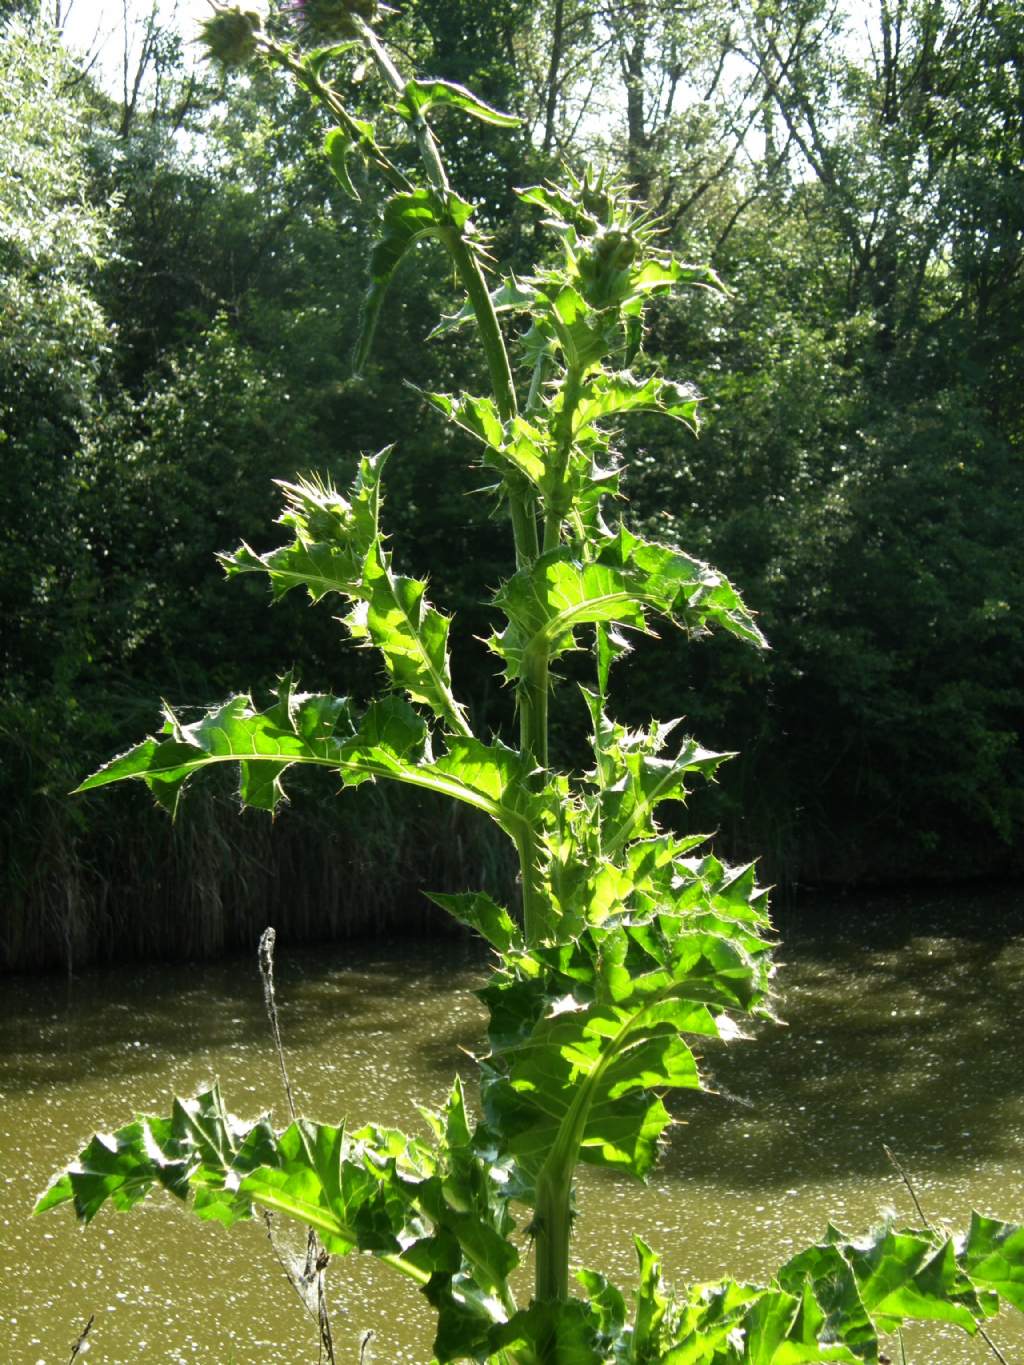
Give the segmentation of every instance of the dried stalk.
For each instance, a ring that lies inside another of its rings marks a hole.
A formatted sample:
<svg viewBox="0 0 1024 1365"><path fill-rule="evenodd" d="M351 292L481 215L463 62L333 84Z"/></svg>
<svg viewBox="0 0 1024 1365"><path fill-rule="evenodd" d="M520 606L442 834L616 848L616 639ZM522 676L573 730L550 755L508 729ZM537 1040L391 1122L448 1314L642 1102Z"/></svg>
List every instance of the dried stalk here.
<svg viewBox="0 0 1024 1365"><path fill-rule="evenodd" d="M307 1311L317 1324L320 1341L320 1360L328 1365L336 1365L336 1360L326 1292L326 1272L330 1258L313 1229L308 1230L305 1261L301 1271L296 1271L297 1261L279 1245L275 1236L273 1216L269 1210L263 1210L263 1217L270 1243L285 1274ZM258 948L258 961L266 1009L290 1115L293 1122L299 1118L287 1068L279 1022L273 973L276 931L268 926L260 937ZM311 1293L315 1288L315 1304Z"/></svg>
<svg viewBox="0 0 1024 1365"><path fill-rule="evenodd" d="M918 1215L925 1228L934 1232L934 1226L923 1209L909 1176L906 1170L888 1145L882 1144L887 1158L905 1185ZM984 1328L979 1323L978 1334L1001 1365L1009 1365L1009 1362ZM902 1333L900 1340L902 1350Z"/></svg>
<svg viewBox="0 0 1024 1365"><path fill-rule="evenodd" d="M80 1353L87 1349L87 1339L95 1320L94 1312L89 1318L72 1347L69 1359L69 1365L78 1357Z"/></svg>

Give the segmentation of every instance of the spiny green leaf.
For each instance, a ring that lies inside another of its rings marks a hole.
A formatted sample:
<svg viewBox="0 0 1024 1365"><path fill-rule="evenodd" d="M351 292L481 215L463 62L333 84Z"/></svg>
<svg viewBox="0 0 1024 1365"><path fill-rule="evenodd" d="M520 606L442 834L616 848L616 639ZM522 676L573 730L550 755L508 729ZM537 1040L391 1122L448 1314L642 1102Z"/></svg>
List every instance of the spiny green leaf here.
<svg viewBox="0 0 1024 1365"><path fill-rule="evenodd" d="M488 1339L491 1350L503 1352L502 1359L514 1359L518 1365L548 1365L549 1361L562 1365L604 1365L608 1357L600 1345L601 1319L590 1304L571 1299L566 1302L534 1302L529 1309L519 1311L504 1325L493 1330Z"/></svg>
<svg viewBox="0 0 1024 1365"><path fill-rule="evenodd" d="M80 1221L89 1222L108 1199L121 1212L142 1201L154 1186L160 1186L183 1200L193 1182L212 1189L223 1189L225 1175L243 1152L255 1150L251 1142L247 1148L245 1139L253 1135L262 1140L266 1130L263 1124L243 1126L227 1114L217 1086L187 1102L176 1100L170 1119L143 1115L110 1136L95 1135L72 1166L54 1182L38 1203L34 1212L40 1213L70 1201Z"/></svg>
<svg viewBox="0 0 1024 1365"><path fill-rule="evenodd" d="M343 1129L301 1120L290 1125L279 1137L273 1152L273 1163L262 1166L243 1179L239 1192L263 1206L292 1217L318 1232L327 1250L342 1255L358 1246L362 1250L394 1253L400 1250L380 1180L364 1166L361 1146L348 1140Z"/></svg>
<svg viewBox="0 0 1024 1365"><path fill-rule="evenodd" d="M505 661L507 678L522 677L530 654L542 649L550 660L575 646L574 627L584 623L608 623L646 629L646 612L650 608L699 633L713 623L764 647L764 638L733 587L711 567L677 551L635 538L623 528L615 537L606 541L596 562L578 563L567 546L548 552L510 578L495 594L494 600L510 620L508 628L488 640L489 648Z"/></svg>
<svg viewBox="0 0 1024 1365"><path fill-rule="evenodd" d="M167 725L173 739L149 739L103 767L80 785L79 793L125 779L142 779L159 800L173 810L186 783L195 772L214 763L238 762L242 773L241 793L269 810L282 798L281 776L292 763L312 764L337 771L347 786L380 776L451 796L486 812L514 838L519 838L530 821L543 818L546 798L529 789L530 765L508 747L453 735L445 752L434 760L429 753L425 723L409 705L395 696L371 704L357 723L346 699L296 693L285 679L277 702L265 712L256 712L249 697L234 697L192 725L184 725L169 710ZM269 780L257 778L265 766Z"/></svg>
<svg viewBox="0 0 1024 1365"><path fill-rule="evenodd" d="M660 1259L643 1239L637 1236L633 1240L639 1263L639 1272L633 1328L634 1350L638 1360L653 1359L658 1345L661 1327L668 1304L668 1298L663 1291Z"/></svg>
<svg viewBox="0 0 1024 1365"><path fill-rule="evenodd" d="M413 121L417 115L425 115L436 106L454 108L480 121L496 126L510 128L519 126L521 121L518 117L501 112L489 105L463 86L444 80L414 80L407 81L403 94L393 107L406 120Z"/></svg>
<svg viewBox="0 0 1024 1365"><path fill-rule="evenodd" d="M360 196L351 179L348 162L352 152L358 150L360 139L347 129L336 128L329 131L325 137L324 148L331 170L348 196L356 202L360 202ZM354 121L363 136L372 140L373 134L372 125L361 121Z"/></svg>
<svg viewBox="0 0 1024 1365"><path fill-rule="evenodd" d="M485 444L499 450L504 440L504 427L494 400L488 397L477 397L467 394L461 394L456 396L439 393L424 393L424 397L450 420Z"/></svg>
<svg viewBox="0 0 1024 1365"><path fill-rule="evenodd" d="M520 282L514 276L510 276L490 293L491 304L496 313L523 311L531 306L536 296L534 290L528 283ZM442 318L428 336L428 340L440 336L474 321L476 316L473 306L467 302L456 314Z"/></svg>
<svg viewBox="0 0 1024 1365"><path fill-rule="evenodd" d="M656 377L643 380L626 371L618 373L602 373L589 380L583 388L574 416L574 434L578 437L587 426L600 420L630 411L646 411L657 412L683 421L695 430L699 400L692 388Z"/></svg>
<svg viewBox="0 0 1024 1365"><path fill-rule="evenodd" d="M487 449L486 464L507 474L510 467L527 478L538 488L543 485L546 468L546 434L518 415L506 424L501 421L494 400L463 394L456 396L427 392L424 397L450 420L483 443Z"/></svg>
<svg viewBox="0 0 1024 1365"><path fill-rule="evenodd" d="M285 507L278 521L292 532L293 538L289 544L259 556L246 545L232 553L217 556L229 578L247 572L266 572L275 602L295 587L305 587L313 603L332 591L347 597L360 596L363 563L369 550L379 536L380 478L391 448L386 448L374 455L361 457L354 482L347 497L338 492L330 482L316 477L278 483L285 495Z"/></svg>
<svg viewBox="0 0 1024 1365"><path fill-rule="evenodd" d="M365 638L380 650L392 685L406 692L412 701L426 705L458 732L470 733L464 710L452 694L448 648L450 620L425 600L426 584L420 580L392 573L389 556L381 551L379 541L371 546L363 562L359 601L345 621L354 639Z"/></svg>
<svg viewBox="0 0 1024 1365"><path fill-rule="evenodd" d="M626 1301L621 1291L601 1274L592 1270L581 1268L575 1272L575 1279L583 1286L590 1304L596 1315L598 1330L605 1339L614 1340L623 1329L626 1319Z"/></svg>
<svg viewBox="0 0 1024 1365"><path fill-rule="evenodd" d="M611 667L618 659L623 657L631 651L632 647L628 639L615 626L598 622L595 626L595 653L597 669L598 691L598 710L603 706L603 699L607 697Z"/></svg>
<svg viewBox="0 0 1024 1365"><path fill-rule="evenodd" d="M305 53L303 57L303 63L319 77L327 63L351 50L360 46L359 40L352 39L314 49Z"/></svg>
<svg viewBox="0 0 1024 1365"><path fill-rule="evenodd" d="M521 933L508 912L483 893L442 894L436 893L427 893L427 897L462 923L477 930L484 938L501 952L507 952L513 945L521 943Z"/></svg>
<svg viewBox="0 0 1024 1365"><path fill-rule="evenodd" d="M669 1115L651 1092L665 1088L700 1088L700 1077L684 1033L715 1035L718 1025L710 1009L743 1011L758 1007L766 992L765 972L752 956L716 935L690 933L684 917L660 916L655 923L588 928L574 941L512 954L481 995L491 1010L491 1054L484 1064L484 1104L491 1126L504 1137L526 1175L535 1176L557 1144L572 1140L582 1160L620 1167L641 1176L650 1168Z"/></svg>
<svg viewBox="0 0 1024 1365"><path fill-rule="evenodd" d="M445 1365L449 1362L466 1360L481 1361L489 1357L492 1330L504 1323L507 1316L500 1301L492 1294L478 1287L470 1276L459 1273L452 1274L442 1270L432 1275L422 1292L437 1313L437 1327L433 1343L433 1356L438 1365Z"/></svg>
<svg viewBox="0 0 1024 1365"><path fill-rule="evenodd" d="M210 764L227 761L240 763L242 792L259 808L273 810L281 797L280 776L291 762L307 762L336 767L341 761L341 744L355 731L345 699L312 696L293 698L300 727L306 706L314 709L319 719L327 706L334 714L333 732L309 743L295 721L283 717L280 700L266 712L257 714L249 697L233 697L192 725L183 725L168 708L164 729L175 737L162 741L152 737L104 766L76 788L81 793L122 779L141 778L160 802L174 812L182 789L193 773ZM269 780L253 777L254 767L266 764Z"/></svg>
<svg viewBox="0 0 1024 1365"><path fill-rule="evenodd" d="M953 1322L972 1334L976 1329L975 1317L969 1308L954 1299L971 1292L971 1286L957 1266L952 1242L945 1240L937 1248L931 1238L887 1230L882 1237L864 1248L853 1242L844 1248L844 1254L854 1270L860 1295L866 1309L878 1321L895 1324L911 1318Z"/></svg>
<svg viewBox="0 0 1024 1365"><path fill-rule="evenodd" d="M468 1147L471 1139L471 1133L466 1108L464 1092L460 1076L456 1076L444 1112L443 1138L449 1152L457 1148Z"/></svg>
<svg viewBox="0 0 1024 1365"><path fill-rule="evenodd" d="M678 550L634 536L623 527L614 537L606 541L598 556L598 562L628 572L635 584L636 593L674 621L698 635L714 624L762 648L768 646L751 613L729 581L710 566Z"/></svg>
<svg viewBox="0 0 1024 1365"><path fill-rule="evenodd" d="M379 529L381 475L389 448L374 456L362 458L349 497L342 496L328 483L314 479L284 485L286 508L279 520L295 534L292 543L260 556L246 546L222 560L229 574L266 571L276 600L296 586L304 586L314 602L332 591L356 604L343 620L354 638L379 648L391 681L415 702L426 705L458 733L470 733L464 711L452 693L448 647L449 620L426 600L426 584L421 580L394 574Z"/></svg>
<svg viewBox="0 0 1024 1365"><path fill-rule="evenodd" d="M490 1159L475 1151L459 1086L452 1093L433 1149L396 1130L368 1126L348 1135L339 1127L297 1120L277 1137L264 1121L244 1126L228 1116L216 1089L193 1099L175 1101L171 1118L139 1118L110 1139L95 1138L38 1203L39 1213L73 1200L78 1217L87 1222L108 1199L122 1211L135 1205L158 1183L185 1199L191 1194L193 1213L229 1224L252 1215L254 1203L293 1218L317 1232L328 1251L342 1255L356 1248L382 1256L420 1282L430 1301L443 1306L449 1332L468 1304L477 1341L508 1316L503 1289L519 1258L507 1235L511 1228L503 1180L496 1178ZM458 1333L438 1360L461 1358Z"/></svg>
<svg viewBox="0 0 1024 1365"><path fill-rule="evenodd" d="M634 296L663 290L678 285L703 288L716 293L725 294L729 292L715 271L710 266L688 264L673 258L665 257L646 261L632 272L630 283Z"/></svg>
<svg viewBox="0 0 1024 1365"><path fill-rule="evenodd" d="M618 570L601 564L576 562L568 548L548 552L510 578L494 595L494 602L510 620L506 630L487 641L492 651L504 660L509 680L522 676L532 654L542 650L549 660L576 647L574 628L585 623L612 621L641 629L645 627L644 605L635 597L631 580Z"/></svg>
<svg viewBox="0 0 1024 1365"><path fill-rule="evenodd" d="M561 347L566 367L584 374L610 354L620 348L622 337L621 323L615 308L598 309L591 306L580 291L556 277L551 283L537 289L533 309L543 312Z"/></svg>
<svg viewBox="0 0 1024 1365"><path fill-rule="evenodd" d="M35 1213L41 1213L71 1201L76 1215L83 1222L89 1222L109 1198L117 1210L124 1211L143 1200L155 1184L160 1183L182 1198L189 1171L188 1161L165 1162L158 1149L151 1150L145 1120L139 1120L120 1129L111 1136L96 1135L82 1151L75 1165L57 1179L37 1203Z"/></svg>
<svg viewBox="0 0 1024 1365"><path fill-rule="evenodd" d="M541 208L557 221L571 222L576 214L577 206L570 196L553 184L517 188L516 193L523 202Z"/></svg>
<svg viewBox="0 0 1024 1365"><path fill-rule="evenodd" d="M595 694L582 690L594 724L595 769L588 775L599 791L597 810L600 822L602 854L613 856L632 840L649 838L657 833L652 813L659 802L670 799L684 801L689 793L687 776L694 773L711 780L720 764L731 755L705 750L692 737L683 740L674 758L659 757L678 722L652 722L646 730L629 730L607 719Z"/></svg>
<svg viewBox="0 0 1024 1365"><path fill-rule="evenodd" d="M547 1052L525 1076L523 1090L503 1079L488 1083L485 1090L485 1112L491 1125L502 1132L507 1150L514 1155L521 1176L534 1180L548 1159L570 1116L566 1087L573 1072L568 1065L558 1065L558 1052ZM642 1179L653 1167L660 1138L671 1120L660 1098L634 1091L613 1100L597 1094L577 1143L577 1159L622 1170Z"/></svg>
<svg viewBox="0 0 1024 1365"><path fill-rule="evenodd" d="M447 220L445 208L433 190L417 189L398 193L387 200L383 210L381 235L371 254L370 263L370 285L363 304L361 329L353 357L353 374L362 375L369 354L383 300L394 273L406 252L415 242L426 236L435 235ZM459 212L464 223L472 207L458 200Z"/></svg>
<svg viewBox="0 0 1024 1365"><path fill-rule="evenodd" d="M657 832L653 819L654 808L666 799L685 802L690 790L686 780L692 773L709 780L730 755L707 750L691 737L686 737L674 757L664 758L641 747L624 748L612 758L605 757L612 780L604 785L600 800L603 849L612 856L628 842L649 837Z"/></svg>
<svg viewBox="0 0 1024 1365"><path fill-rule="evenodd" d="M967 1273L980 1288L994 1290L1009 1303L1024 1312L1024 1228L986 1217L974 1212L968 1233L958 1257Z"/></svg>
<svg viewBox="0 0 1024 1365"><path fill-rule="evenodd" d="M796 1345L791 1340L791 1335L800 1307L800 1300L781 1290L773 1290L761 1295L745 1315L743 1321L744 1342L743 1359L753 1365L782 1365L783 1358L790 1365L795 1365L801 1361L812 1361L820 1358L816 1343L811 1343L808 1351L792 1348ZM780 1359L783 1343L790 1348Z"/></svg>
<svg viewBox="0 0 1024 1365"><path fill-rule="evenodd" d="M861 1298L856 1278L849 1263L835 1244L818 1244L797 1254L780 1269L778 1277L780 1286L791 1294L804 1296L809 1289L812 1294L820 1316L815 1336L841 1340L854 1351L870 1359L877 1341L876 1329Z"/></svg>

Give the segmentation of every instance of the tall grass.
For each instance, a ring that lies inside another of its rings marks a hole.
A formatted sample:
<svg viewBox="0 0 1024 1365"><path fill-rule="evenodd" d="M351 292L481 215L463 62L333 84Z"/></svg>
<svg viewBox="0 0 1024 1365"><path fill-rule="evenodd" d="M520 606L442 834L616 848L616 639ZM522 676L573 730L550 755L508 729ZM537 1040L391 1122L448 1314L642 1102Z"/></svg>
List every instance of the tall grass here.
<svg viewBox="0 0 1024 1365"><path fill-rule="evenodd" d="M0 966L9 971L63 968L69 972L98 961L146 959L206 959L241 946L254 947L263 929L272 924L286 943L393 934L451 933L451 921L426 900L421 892L485 885L498 897L512 898L513 859L484 817L416 793L375 788L336 797L328 784L320 783L274 820L252 811L241 813L226 782L204 784L188 794L178 820L173 824L140 793L105 794L101 801L63 799L41 792L19 807L18 818L5 826L0 892Z"/></svg>

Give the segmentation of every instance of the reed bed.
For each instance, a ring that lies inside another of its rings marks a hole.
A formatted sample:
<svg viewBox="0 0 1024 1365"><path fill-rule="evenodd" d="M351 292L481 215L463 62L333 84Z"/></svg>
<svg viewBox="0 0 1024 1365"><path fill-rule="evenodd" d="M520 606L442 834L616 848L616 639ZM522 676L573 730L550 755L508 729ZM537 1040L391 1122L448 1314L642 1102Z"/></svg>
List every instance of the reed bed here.
<svg viewBox="0 0 1024 1365"><path fill-rule="evenodd" d="M227 782L208 782L189 793L175 823L137 791L72 802L40 794L4 832L3 901L0 911L0 970L75 970L97 962L120 960L202 960L255 944L265 927L274 926L282 940L292 944L357 937L452 933L451 921L421 893L484 886L507 901L514 900L514 857L483 817L410 791L368 787L335 798L329 783L310 784L276 820L253 811L241 812Z"/></svg>

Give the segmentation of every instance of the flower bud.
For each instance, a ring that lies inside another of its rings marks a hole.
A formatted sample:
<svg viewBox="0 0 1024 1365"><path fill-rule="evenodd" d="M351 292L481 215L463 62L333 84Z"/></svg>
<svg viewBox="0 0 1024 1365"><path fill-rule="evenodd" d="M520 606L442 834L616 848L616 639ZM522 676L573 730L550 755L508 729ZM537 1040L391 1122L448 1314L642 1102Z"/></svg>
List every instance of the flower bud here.
<svg viewBox="0 0 1024 1365"><path fill-rule="evenodd" d="M614 227L598 233L595 243L595 254L605 269L616 270L625 269L635 261L638 251L637 242L629 231Z"/></svg>
<svg viewBox="0 0 1024 1365"><path fill-rule="evenodd" d="M289 14L300 24L308 36L318 41L329 41L336 38L349 37L354 31L350 21L353 15L371 23L377 16L377 0L292 0L292 3L284 5L281 12Z"/></svg>
<svg viewBox="0 0 1024 1365"><path fill-rule="evenodd" d="M588 214L600 225L606 225L612 222L616 209L616 205L611 195L599 185L593 185L585 178L580 197L583 209Z"/></svg>
<svg viewBox="0 0 1024 1365"><path fill-rule="evenodd" d="M262 17L258 9L248 6L243 9L221 10L202 23L200 40L207 48L210 56L225 66L244 66L249 64L258 52L257 36L262 27Z"/></svg>

